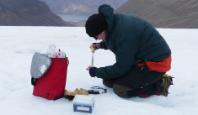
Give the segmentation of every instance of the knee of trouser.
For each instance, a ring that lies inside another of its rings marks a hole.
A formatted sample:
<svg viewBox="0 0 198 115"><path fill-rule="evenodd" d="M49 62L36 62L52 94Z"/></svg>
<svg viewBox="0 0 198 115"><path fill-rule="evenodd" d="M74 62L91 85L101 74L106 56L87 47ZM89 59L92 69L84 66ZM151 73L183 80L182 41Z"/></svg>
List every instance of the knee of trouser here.
<svg viewBox="0 0 198 115"><path fill-rule="evenodd" d="M115 81L113 80L104 80L103 78L103 84L108 87L111 88L113 88L113 85Z"/></svg>
<svg viewBox="0 0 198 115"><path fill-rule="evenodd" d="M134 96L130 95L129 91L130 93L132 90L133 89L122 85L116 84L115 85L114 83L113 88L114 93L120 97L125 98L129 98Z"/></svg>

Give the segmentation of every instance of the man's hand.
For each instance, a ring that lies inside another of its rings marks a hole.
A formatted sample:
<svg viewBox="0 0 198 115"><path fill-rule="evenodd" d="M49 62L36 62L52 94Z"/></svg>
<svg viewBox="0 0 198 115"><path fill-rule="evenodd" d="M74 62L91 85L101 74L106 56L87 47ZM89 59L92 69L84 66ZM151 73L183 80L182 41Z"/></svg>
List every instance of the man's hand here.
<svg viewBox="0 0 198 115"><path fill-rule="evenodd" d="M95 77L96 75L96 71L97 67L90 66L86 69L88 70L91 77Z"/></svg>
<svg viewBox="0 0 198 115"><path fill-rule="evenodd" d="M90 48L93 53L95 50L100 48L100 43L92 43L90 47Z"/></svg>

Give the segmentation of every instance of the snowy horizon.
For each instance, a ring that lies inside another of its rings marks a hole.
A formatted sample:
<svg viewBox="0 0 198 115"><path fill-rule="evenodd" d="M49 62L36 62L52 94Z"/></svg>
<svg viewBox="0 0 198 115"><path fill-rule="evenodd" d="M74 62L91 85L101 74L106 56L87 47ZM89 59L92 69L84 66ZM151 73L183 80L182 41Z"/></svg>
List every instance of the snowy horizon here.
<svg viewBox="0 0 198 115"><path fill-rule="evenodd" d="M76 88L83 88L87 89L96 85L103 86L101 78L91 78L86 69L91 64L91 52L89 48L90 44L95 41L87 36L83 27L30 27L0 26L0 54L1 52L0 61L0 106L2 115L53 115L62 115L66 114L73 115L82 115L87 113L73 112L72 102L62 98L55 101L51 101L38 97L32 95L33 88L30 82L30 67L32 56L36 52L46 53L48 46L54 43L58 49L59 48L65 52L69 60L66 89L73 90ZM174 77L174 85L170 87L170 93L168 97L158 96L152 96L148 98L139 98L139 97L127 99L120 98L113 93L112 89L108 88L108 93L99 95L91 95L95 100L95 105L92 115L137 115L143 115L147 114L152 115L197 115L198 113L197 106L198 108L198 79L196 78L198 61L198 52L196 51L198 47L197 43L198 29L163 29L158 29L169 45L172 51L172 69L167 73ZM115 61L113 53L103 50L98 50L95 54L95 66L99 67L113 64Z"/></svg>

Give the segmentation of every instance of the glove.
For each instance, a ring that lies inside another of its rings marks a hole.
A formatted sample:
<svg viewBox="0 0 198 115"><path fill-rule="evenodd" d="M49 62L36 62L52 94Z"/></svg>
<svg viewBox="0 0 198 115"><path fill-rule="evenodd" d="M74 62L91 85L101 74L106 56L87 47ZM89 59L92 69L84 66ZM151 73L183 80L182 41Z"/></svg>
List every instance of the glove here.
<svg viewBox="0 0 198 115"><path fill-rule="evenodd" d="M90 47L90 48L92 51L93 52L97 49L101 48L100 47L100 43L92 43Z"/></svg>
<svg viewBox="0 0 198 115"><path fill-rule="evenodd" d="M89 94L87 90L82 88L77 88L73 91L70 91L65 89L64 93L64 97L70 100L74 100L72 99L77 95L88 95Z"/></svg>
<svg viewBox="0 0 198 115"><path fill-rule="evenodd" d="M90 67L88 68L89 72L89 73L91 77L95 77L96 75L96 69L98 68L94 67Z"/></svg>

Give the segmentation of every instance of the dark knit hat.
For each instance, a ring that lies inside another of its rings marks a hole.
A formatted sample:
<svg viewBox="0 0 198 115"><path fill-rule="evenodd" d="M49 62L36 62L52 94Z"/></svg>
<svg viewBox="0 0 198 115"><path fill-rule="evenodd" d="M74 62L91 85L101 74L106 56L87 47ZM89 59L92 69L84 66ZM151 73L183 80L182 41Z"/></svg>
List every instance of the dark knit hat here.
<svg viewBox="0 0 198 115"><path fill-rule="evenodd" d="M94 37L101 33L103 31L107 29L107 23L104 16L101 14L94 14L88 18L85 25L86 31L86 32L90 37Z"/></svg>

